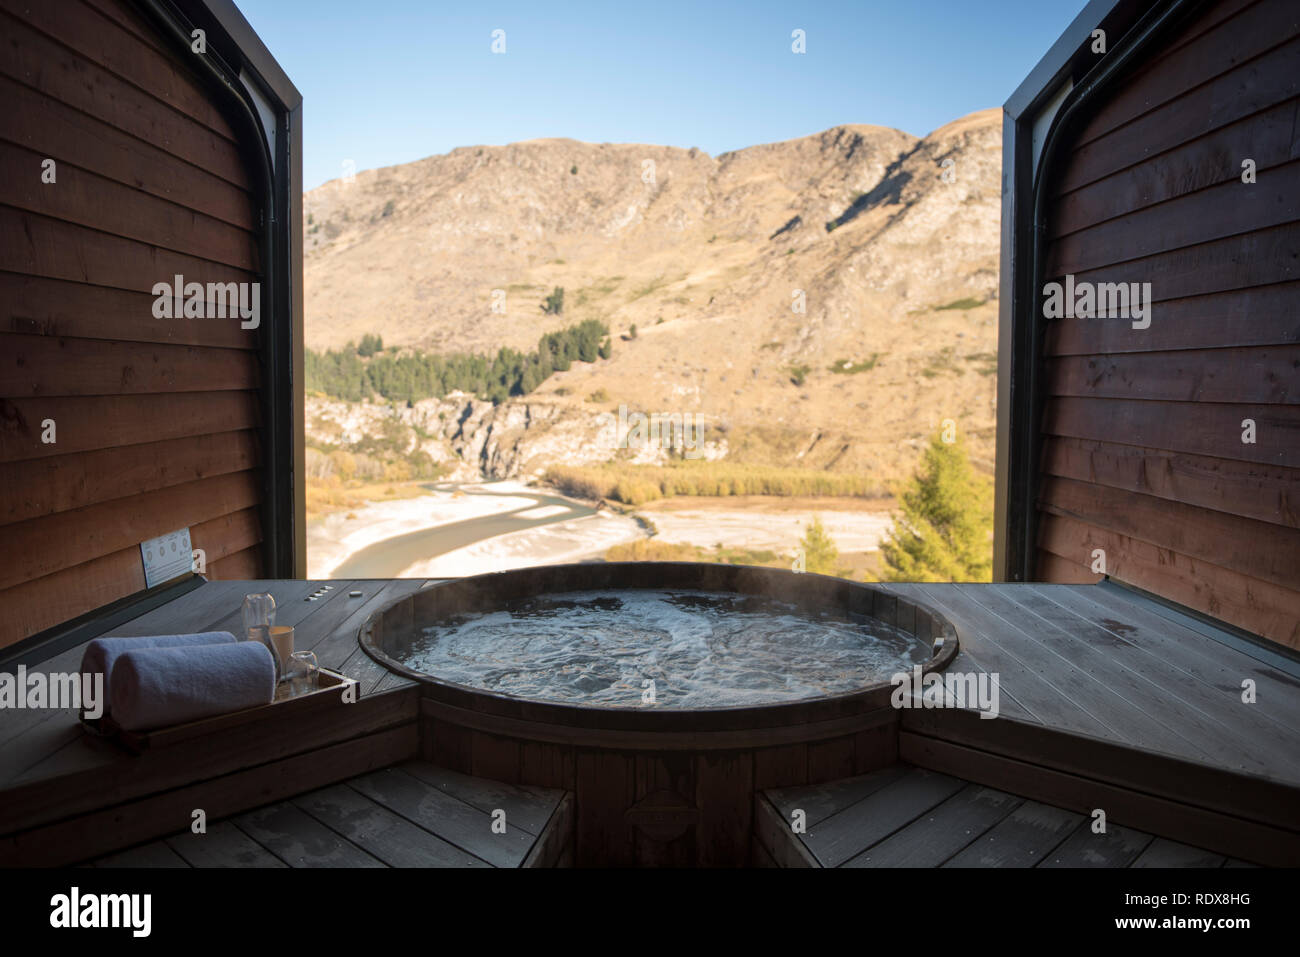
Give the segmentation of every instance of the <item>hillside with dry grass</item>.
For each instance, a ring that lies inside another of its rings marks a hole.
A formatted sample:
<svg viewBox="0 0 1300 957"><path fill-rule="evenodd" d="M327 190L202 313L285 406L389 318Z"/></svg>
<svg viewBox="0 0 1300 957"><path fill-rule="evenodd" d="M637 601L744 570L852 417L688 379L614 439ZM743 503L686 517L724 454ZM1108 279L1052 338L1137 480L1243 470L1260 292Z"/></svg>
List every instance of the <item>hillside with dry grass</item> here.
<svg viewBox="0 0 1300 957"><path fill-rule="evenodd" d="M487 474L538 474L550 465L602 460L583 439L601 413L619 408L701 414L735 462L867 473L882 481L910 473L927 437L948 417L960 423L977 467L992 466L1000 177L1000 114L994 109L966 116L920 139L893 129L855 125L712 157L698 150L553 139L457 150L401 166L362 172L351 182L331 181L306 195L306 335L311 349L339 348L369 333L382 333L385 347L488 354L503 346L530 351L541 335L590 318L606 323L614 336L612 357L553 374L535 391L487 412L474 403L467 416L434 399L428 413L394 409L391 414L419 424L411 443L424 442L437 462L452 454ZM564 289L564 311L548 314L541 305L557 286ZM482 451L508 440L514 451L486 464Z"/></svg>

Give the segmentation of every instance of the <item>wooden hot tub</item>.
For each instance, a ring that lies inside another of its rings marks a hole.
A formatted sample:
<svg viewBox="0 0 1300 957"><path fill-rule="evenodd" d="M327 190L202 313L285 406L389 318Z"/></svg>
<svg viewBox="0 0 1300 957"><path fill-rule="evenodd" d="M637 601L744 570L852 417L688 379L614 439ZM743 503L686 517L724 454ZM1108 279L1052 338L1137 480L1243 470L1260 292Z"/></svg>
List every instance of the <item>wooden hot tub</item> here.
<svg viewBox="0 0 1300 957"><path fill-rule="evenodd" d="M375 612L360 629L360 643L369 655L386 667L422 683L421 734L423 756L449 769L516 784L566 788L576 794L575 864L744 866L749 860L756 789L820 783L890 765L896 761L898 712L890 706L892 687L887 680L843 694L756 706L699 708L611 707L520 698L459 684L409 668L400 661L422 629L454 616L493 611L511 600L554 593L644 589L716 592L772 598L812 611L831 609L859 620L877 619L933 647L923 671L945 668L958 651L953 625L934 611L873 586L823 576L756 567L689 563L597 563L540 567L465 578L428 587Z"/></svg>

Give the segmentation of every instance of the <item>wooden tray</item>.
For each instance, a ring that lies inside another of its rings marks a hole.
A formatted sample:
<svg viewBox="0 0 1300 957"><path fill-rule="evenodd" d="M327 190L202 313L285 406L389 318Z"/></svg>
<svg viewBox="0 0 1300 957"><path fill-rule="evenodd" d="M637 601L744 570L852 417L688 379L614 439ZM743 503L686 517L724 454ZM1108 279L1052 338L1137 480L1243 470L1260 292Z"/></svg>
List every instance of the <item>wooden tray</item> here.
<svg viewBox="0 0 1300 957"><path fill-rule="evenodd" d="M316 712L325 713L348 705L343 700L345 686L358 685L355 680L325 668L318 668L318 686L310 692L293 695L288 683L278 685L275 700L269 704L148 731L131 731L118 727L109 716L97 720L81 719L82 726L93 735L111 738L129 752L138 754L150 749L168 746L215 734L251 723L278 721L287 716L299 716ZM359 688L354 693L354 700L360 700Z"/></svg>

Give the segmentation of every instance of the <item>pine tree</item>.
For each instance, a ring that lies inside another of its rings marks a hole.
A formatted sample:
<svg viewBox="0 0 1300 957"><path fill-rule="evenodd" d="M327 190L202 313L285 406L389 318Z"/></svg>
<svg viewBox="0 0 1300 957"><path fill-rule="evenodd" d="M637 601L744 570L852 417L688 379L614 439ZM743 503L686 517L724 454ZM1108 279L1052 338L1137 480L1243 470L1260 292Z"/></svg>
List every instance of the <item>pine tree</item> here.
<svg viewBox="0 0 1300 957"><path fill-rule="evenodd" d="M805 572L842 577L848 577L849 570L839 565L839 552L833 541L825 529L818 516L814 515L812 522L808 525L800 546L804 559L804 568Z"/></svg>
<svg viewBox="0 0 1300 957"><path fill-rule="evenodd" d="M902 512L881 548L885 564L885 581L990 581L992 569L991 531L992 527L992 493L990 483L973 473L962 442L945 443L936 435L924 455L921 467L901 497Z"/></svg>

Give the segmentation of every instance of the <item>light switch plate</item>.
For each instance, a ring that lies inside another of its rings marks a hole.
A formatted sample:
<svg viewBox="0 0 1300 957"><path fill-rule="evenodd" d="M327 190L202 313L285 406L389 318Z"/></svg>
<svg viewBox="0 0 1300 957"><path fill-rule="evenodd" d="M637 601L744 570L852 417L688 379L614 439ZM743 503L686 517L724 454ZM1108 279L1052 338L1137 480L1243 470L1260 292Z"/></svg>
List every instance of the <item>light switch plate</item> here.
<svg viewBox="0 0 1300 957"><path fill-rule="evenodd" d="M150 588L192 571L193 556L189 527L143 542L140 546L144 567L146 587Z"/></svg>

